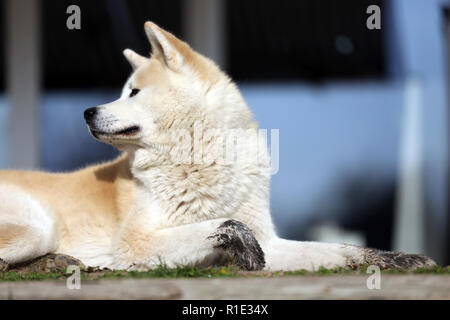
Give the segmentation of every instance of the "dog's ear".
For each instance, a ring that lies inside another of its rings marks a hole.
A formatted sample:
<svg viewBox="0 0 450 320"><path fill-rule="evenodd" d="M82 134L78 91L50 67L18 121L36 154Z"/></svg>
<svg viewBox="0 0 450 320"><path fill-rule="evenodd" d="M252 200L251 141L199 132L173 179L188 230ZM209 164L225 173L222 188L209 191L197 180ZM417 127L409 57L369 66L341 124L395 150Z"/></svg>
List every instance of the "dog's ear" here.
<svg viewBox="0 0 450 320"><path fill-rule="evenodd" d="M137 69L140 66L144 64L149 61L149 59L145 57L138 54L132 50L130 49L125 49L123 52L123 54L130 64L132 66L133 70Z"/></svg>
<svg viewBox="0 0 450 320"><path fill-rule="evenodd" d="M170 68L178 72L182 66L183 66L185 55L189 54L191 50L189 46L184 42L180 40L174 36L170 33L164 30L152 22L149 21L144 24L145 31L148 38L151 44L153 56L162 59L165 64Z"/></svg>

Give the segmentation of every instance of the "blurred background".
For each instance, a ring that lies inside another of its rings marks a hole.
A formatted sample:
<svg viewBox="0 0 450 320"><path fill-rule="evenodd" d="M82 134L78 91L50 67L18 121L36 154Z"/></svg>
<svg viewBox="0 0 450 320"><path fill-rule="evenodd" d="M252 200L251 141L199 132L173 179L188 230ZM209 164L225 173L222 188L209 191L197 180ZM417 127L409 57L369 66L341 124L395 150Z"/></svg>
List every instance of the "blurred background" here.
<svg viewBox="0 0 450 320"><path fill-rule="evenodd" d="M40 0L0 0L0 73L0 168L44 169L54 171L73 170L92 163L114 158L118 154L115 150L90 138L83 119L83 109L117 99L131 70L121 53L128 46L143 55L151 51L143 30L144 21L151 20L190 43L194 49L212 58L236 81L261 127L267 129L279 129L279 170L272 178L271 207L279 235L292 239L346 242L385 249L393 249L427 254L442 264L450 264L448 191L449 171L449 95L450 1L446 0L185 0ZM381 8L381 29L367 29L366 22L372 14L366 12L370 4ZM66 24L73 11L66 13L70 4L80 7L80 29L69 29Z"/></svg>

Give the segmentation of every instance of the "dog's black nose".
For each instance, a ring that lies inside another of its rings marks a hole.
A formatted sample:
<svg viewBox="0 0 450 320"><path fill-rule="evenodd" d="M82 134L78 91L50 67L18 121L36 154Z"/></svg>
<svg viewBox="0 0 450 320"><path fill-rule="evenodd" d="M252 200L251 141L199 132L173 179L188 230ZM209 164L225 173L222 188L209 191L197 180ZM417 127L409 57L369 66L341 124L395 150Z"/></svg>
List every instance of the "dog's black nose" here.
<svg viewBox="0 0 450 320"><path fill-rule="evenodd" d="M92 120L94 116L95 116L97 112L97 108L95 107L91 107L93 108L88 108L88 109L84 111L84 117L86 121L91 120Z"/></svg>

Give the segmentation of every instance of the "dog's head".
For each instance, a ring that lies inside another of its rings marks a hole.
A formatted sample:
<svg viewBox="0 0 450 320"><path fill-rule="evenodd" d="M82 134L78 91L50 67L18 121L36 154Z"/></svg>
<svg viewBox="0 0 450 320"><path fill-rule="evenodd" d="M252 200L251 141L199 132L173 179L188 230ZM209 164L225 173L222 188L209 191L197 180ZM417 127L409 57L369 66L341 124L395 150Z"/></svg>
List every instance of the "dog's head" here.
<svg viewBox="0 0 450 320"><path fill-rule="evenodd" d="M85 110L84 116L91 133L96 139L113 145L122 150L150 149L167 150L175 143L168 132L172 130L183 130L192 131L197 122L209 128L225 129L230 128L249 128L254 127L252 115L233 82L210 60L196 52L187 44L151 22L146 22L144 28L152 47L152 54L150 58L141 56L129 49L123 52L134 71L124 86L120 99L113 102Z"/></svg>

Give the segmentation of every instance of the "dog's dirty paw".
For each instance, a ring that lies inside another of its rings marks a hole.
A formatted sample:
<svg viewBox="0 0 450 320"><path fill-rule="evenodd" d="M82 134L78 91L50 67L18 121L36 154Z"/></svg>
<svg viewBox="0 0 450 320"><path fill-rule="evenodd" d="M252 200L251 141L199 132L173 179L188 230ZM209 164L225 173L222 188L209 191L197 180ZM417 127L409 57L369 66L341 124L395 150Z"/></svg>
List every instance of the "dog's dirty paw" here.
<svg viewBox="0 0 450 320"><path fill-rule="evenodd" d="M79 260L73 257L67 255L61 254L48 254L29 261L11 266L10 270L11 269L21 273L28 273L32 272L39 273L61 272L65 272L69 266L78 266L81 270L85 270L86 268L83 263Z"/></svg>
<svg viewBox="0 0 450 320"><path fill-rule="evenodd" d="M243 269L248 270L261 270L265 265L265 260L264 253L254 236L252 231L244 224L235 220L228 220L219 226L216 232L207 238L216 241L215 247L222 249L230 255L234 264Z"/></svg>
<svg viewBox="0 0 450 320"><path fill-rule="evenodd" d="M55 254L54 261L57 268L61 270L65 270L70 266L76 266L80 268L81 270L85 270L86 266L79 260L71 256L60 254Z"/></svg>
<svg viewBox="0 0 450 320"><path fill-rule="evenodd" d="M0 272L3 272L8 271L9 267L8 263L0 258Z"/></svg>
<svg viewBox="0 0 450 320"><path fill-rule="evenodd" d="M408 254L400 252L383 251L381 250L368 248L363 250L365 254L364 259L364 263L368 265L376 265L382 269L393 269L410 270L414 270L420 268L431 268L436 266L436 263L430 258L424 255L418 254Z"/></svg>

